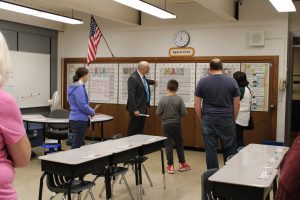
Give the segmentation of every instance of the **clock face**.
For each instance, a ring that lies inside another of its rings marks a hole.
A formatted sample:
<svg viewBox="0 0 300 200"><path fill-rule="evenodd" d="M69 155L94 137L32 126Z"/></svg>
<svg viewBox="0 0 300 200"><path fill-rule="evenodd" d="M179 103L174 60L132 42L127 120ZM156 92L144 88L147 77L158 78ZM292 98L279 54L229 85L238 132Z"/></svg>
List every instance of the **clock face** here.
<svg viewBox="0 0 300 200"><path fill-rule="evenodd" d="M176 46L180 47L184 47L189 43L190 39L189 34L185 31L181 31L177 32L174 36L174 42Z"/></svg>

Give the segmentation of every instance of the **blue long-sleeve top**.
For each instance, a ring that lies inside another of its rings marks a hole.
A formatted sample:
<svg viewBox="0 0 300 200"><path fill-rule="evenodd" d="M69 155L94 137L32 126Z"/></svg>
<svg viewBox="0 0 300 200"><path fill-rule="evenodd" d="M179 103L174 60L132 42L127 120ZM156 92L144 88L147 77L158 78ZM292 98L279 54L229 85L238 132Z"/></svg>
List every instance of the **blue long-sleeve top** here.
<svg viewBox="0 0 300 200"><path fill-rule="evenodd" d="M80 81L72 83L67 89L68 97L68 103L69 101L71 112L70 110L69 120L80 121L89 121L89 116L94 115L95 111L89 106L89 101L88 96L83 83Z"/></svg>

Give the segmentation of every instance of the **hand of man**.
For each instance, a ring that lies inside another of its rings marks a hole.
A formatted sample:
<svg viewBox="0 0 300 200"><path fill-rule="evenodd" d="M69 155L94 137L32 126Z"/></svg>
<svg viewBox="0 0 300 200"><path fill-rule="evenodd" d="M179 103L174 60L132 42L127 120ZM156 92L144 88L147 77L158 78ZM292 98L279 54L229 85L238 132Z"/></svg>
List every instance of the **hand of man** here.
<svg viewBox="0 0 300 200"><path fill-rule="evenodd" d="M155 80L155 86L158 86L158 82L159 81Z"/></svg>
<svg viewBox="0 0 300 200"><path fill-rule="evenodd" d="M140 112L139 111L135 111L134 114L137 118L140 114Z"/></svg>

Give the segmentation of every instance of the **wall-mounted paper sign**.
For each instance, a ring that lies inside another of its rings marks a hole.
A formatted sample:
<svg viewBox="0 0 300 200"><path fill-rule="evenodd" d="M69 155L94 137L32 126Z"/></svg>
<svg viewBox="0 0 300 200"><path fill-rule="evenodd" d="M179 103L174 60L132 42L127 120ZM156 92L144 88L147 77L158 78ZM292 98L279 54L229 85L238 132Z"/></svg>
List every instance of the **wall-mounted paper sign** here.
<svg viewBox="0 0 300 200"><path fill-rule="evenodd" d="M169 56L172 57L193 57L195 53L195 49L191 47L186 47L184 48L170 48L169 51Z"/></svg>

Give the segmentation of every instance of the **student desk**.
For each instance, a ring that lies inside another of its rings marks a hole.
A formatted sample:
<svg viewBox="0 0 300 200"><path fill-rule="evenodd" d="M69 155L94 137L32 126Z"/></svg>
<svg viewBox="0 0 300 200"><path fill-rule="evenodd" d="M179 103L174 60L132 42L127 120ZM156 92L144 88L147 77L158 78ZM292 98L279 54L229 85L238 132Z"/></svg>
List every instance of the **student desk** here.
<svg viewBox="0 0 300 200"><path fill-rule="evenodd" d="M265 168L258 166L245 166L241 167L240 165L225 165L209 178L213 185L213 193L215 197L222 198L236 199L251 200L263 200L267 197L269 193L272 188L273 181L277 175L278 171L277 169L269 168Z"/></svg>
<svg viewBox="0 0 300 200"><path fill-rule="evenodd" d="M43 181L44 177L47 173L53 174L57 174L73 178L79 177L84 175L90 173L106 168L106 172L109 172L111 167L115 164L122 162L137 156L142 156L149 153L160 150L161 151L162 171L163 175L165 174L163 152L161 148L164 146L165 137L142 135L137 135L115 140L110 140L106 141L83 146L81 148L60 152L39 157L41 160L41 168L44 172L40 180L39 200L42 200ZM136 174L136 180L138 191L138 199L142 199L141 186L142 182L141 169L141 163L137 163L138 167ZM105 179L106 185L106 193L107 199L111 199L111 190L109 173L106 173ZM68 193L68 199L72 199L70 193Z"/></svg>
<svg viewBox="0 0 300 200"><path fill-rule="evenodd" d="M22 119L26 122L39 123L43 124L44 131L46 127L46 124L67 124L69 123L69 119L53 118L49 118L42 116L44 115L36 114L25 114L27 115L22 115ZM94 125L96 123L100 123L101 125L101 137L103 141L104 135L104 128L103 123L109 121L113 120L113 117L108 115L102 114L96 114L91 120L92 125ZM27 129L28 131L28 127L27 126ZM28 124L26 125L28 126Z"/></svg>
<svg viewBox="0 0 300 200"><path fill-rule="evenodd" d="M271 168L278 169L281 162L285 154L288 150L289 149L288 147L278 146L274 146L258 144L249 144L240 151L224 164L229 165L238 165L247 166L245 165L252 166L260 166L266 168Z"/></svg>
<svg viewBox="0 0 300 200"><path fill-rule="evenodd" d="M277 186L276 180L278 169L285 153L288 151L289 147L276 146L257 144L249 144L240 151L224 164L227 164L216 173L217 178L214 176L208 179L213 181L213 192L215 196L222 197L226 197L248 199L264 199L269 193L272 188L272 182L273 186L274 195L276 194ZM266 180L258 178L262 172L268 173L272 173L270 177ZM223 192L219 191L220 187L222 187ZM221 181L220 176L225 180ZM270 183L267 181L271 181L270 185L267 185ZM257 193L259 195L254 195Z"/></svg>

